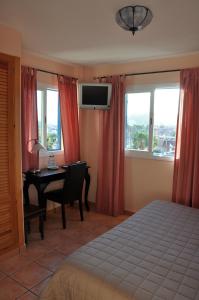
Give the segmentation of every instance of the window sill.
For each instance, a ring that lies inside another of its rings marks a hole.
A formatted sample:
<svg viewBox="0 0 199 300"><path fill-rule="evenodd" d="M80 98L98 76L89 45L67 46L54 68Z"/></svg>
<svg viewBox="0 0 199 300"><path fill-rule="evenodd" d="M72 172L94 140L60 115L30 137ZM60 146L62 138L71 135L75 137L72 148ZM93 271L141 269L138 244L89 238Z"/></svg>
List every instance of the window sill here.
<svg viewBox="0 0 199 300"><path fill-rule="evenodd" d="M173 163L174 161L174 157L164 156L156 156L149 153L145 151L137 151L129 150L125 150L125 157L138 159L142 159L157 160L165 161Z"/></svg>

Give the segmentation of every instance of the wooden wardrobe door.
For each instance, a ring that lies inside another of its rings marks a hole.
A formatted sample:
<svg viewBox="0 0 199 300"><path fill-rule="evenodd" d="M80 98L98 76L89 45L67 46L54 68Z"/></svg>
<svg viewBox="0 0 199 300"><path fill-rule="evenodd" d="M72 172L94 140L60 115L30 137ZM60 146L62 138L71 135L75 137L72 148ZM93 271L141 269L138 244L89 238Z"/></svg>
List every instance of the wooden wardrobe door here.
<svg viewBox="0 0 199 300"><path fill-rule="evenodd" d="M6 56L6 59L3 59L0 55L0 254L7 252L9 250L16 248L18 245L18 235L17 212L17 201L15 185L15 164L14 160L17 153L15 153L15 135L14 130L15 126L14 119L15 121L14 108L14 63L13 59Z"/></svg>

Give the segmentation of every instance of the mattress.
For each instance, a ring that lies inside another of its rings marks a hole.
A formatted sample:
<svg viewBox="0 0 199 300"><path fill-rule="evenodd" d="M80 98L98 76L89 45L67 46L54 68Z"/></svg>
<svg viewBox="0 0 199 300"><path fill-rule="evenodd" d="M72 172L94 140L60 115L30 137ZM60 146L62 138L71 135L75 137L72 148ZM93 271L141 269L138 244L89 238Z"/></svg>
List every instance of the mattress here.
<svg viewBox="0 0 199 300"><path fill-rule="evenodd" d="M53 277L41 298L51 300L61 299L74 300L124 300L128 299L137 300L158 300L162 299L175 300L182 300L199 299L199 210L170 202L157 200L148 205L119 225L80 248L69 256L63 265Z"/></svg>

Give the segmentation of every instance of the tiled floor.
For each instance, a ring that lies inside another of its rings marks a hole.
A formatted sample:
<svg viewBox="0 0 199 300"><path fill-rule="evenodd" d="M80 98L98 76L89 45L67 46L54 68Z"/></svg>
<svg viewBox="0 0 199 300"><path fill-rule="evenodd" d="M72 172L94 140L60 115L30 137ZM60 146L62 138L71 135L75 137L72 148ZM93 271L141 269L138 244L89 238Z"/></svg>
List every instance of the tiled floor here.
<svg viewBox="0 0 199 300"><path fill-rule="evenodd" d="M47 220L45 223L45 239L42 241L38 232L38 225L37 221L31 221L31 233L29 237L29 243L27 248L22 254L5 260L0 262L0 300L21 299L25 300L32 299L39 299L39 296L53 274L63 262L65 257L84 244L118 224L128 217L124 215L117 217L111 217L96 213L92 211L84 213L85 220L81 223L78 208L67 208L67 215L68 221L66 230L62 230L61 215L59 211L48 213Z"/></svg>

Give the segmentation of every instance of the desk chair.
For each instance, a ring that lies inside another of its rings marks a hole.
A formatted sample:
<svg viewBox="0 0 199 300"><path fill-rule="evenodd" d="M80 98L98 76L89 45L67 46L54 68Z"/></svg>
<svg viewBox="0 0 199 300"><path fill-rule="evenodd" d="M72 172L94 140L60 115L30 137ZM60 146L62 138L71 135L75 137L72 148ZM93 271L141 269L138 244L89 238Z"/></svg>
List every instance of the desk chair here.
<svg viewBox="0 0 199 300"><path fill-rule="evenodd" d="M51 191L44 193L45 201L50 200L57 203L61 204L63 229L67 228L66 227L65 205L65 204L70 203L71 207L73 205L74 201L79 201L79 208L81 221L83 221L82 195L83 184L85 175L86 167L86 163L84 162L78 162L80 163L76 163L69 165L66 173L66 177L65 177L63 189L59 189Z"/></svg>

